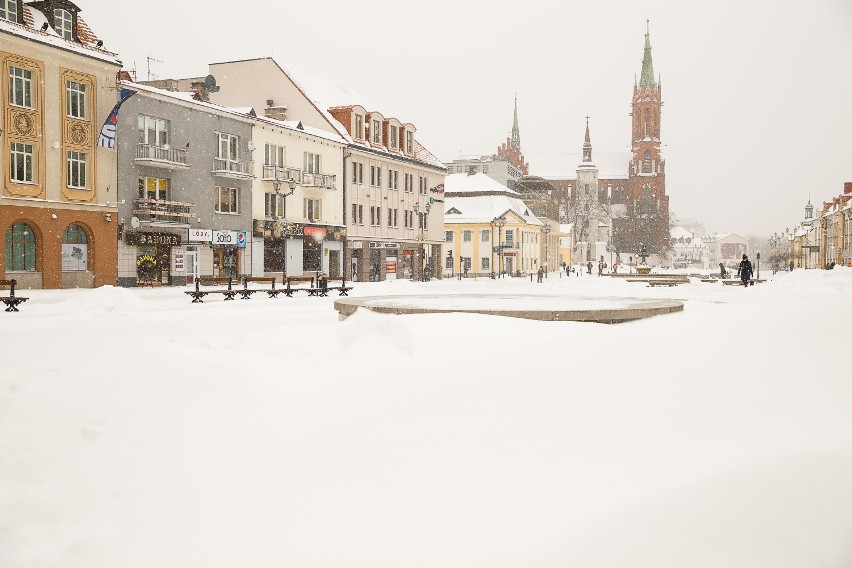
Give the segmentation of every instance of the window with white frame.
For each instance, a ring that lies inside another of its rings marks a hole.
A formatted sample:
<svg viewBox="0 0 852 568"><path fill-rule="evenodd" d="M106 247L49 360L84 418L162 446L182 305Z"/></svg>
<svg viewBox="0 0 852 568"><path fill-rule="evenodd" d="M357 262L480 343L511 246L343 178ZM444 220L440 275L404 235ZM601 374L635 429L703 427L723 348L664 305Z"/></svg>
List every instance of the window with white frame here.
<svg viewBox="0 0 852 568"><path fill-rule="evenodd" d="M364 224L363 211L363 205L358 204L358 224L363 226Z"/></svg>
<svg viewBox="0 0 852 568"><path fill-rule="evenodd" d="M472 230L464 230L462 233L463 238L463 242L472 242Z"/></svg>
<svg viewBox="0 0 852 568"><path fill-rule="evenodd" d="M265 144L264 165L270 166L283 167L285 164L285 148L282 146L271 144Z"/></svg>
<svg viewBox="0 0 852 568"><path fill-rule="evenodd" d="M0 18L13 22L17 22L18 14L18 0L0 0Z"/></svg>
<svg viewBox="0 0 852 568"><path fill-rule="evenodd" d="M35 183L36 181L34 146L30 144L15 142L11 143L10 162L10 180L19 183Z"/></svg>
<svg viewBox="0 0 852 568"><path fill-rule="evenodd" d="M392 227L394 226L393 221L394 218L393 213L394 209L388 208L388 216L387 225L388 227Z"/></svg>
<svg viewBox="0 0 852 568"><path fill-rule="evenodd" d="M169 199L170 180L166 178L159 178L140 176L138 178L138 195L140 199L167 200Z"/></svg>
<svg viewBox="0 0 852 568"><path fill-rule="evenodd" d="M239 161L239 136L225 133L218 133L218 158L228 160L235 161Z"/></svg>
<svg viewBox="0 0 852 568"><path fill-rule="evenodd" d="M83 119L87 118L86 99L87 99L86 90L87 84L72 80L66 80L66 113L68 117Z"/></svg>
<svg viewBox="0 0 852 568"><path fill-rule="evenodd" d="M354 137L357 139L364 139L363 125L364 117L359 114L354 114Z"/></svg>
<svg viewBox="0 0 852 568"><path fill-rule="evenodd" d="M139 139L140 143L155 146L162 147L169 143L169 138L170 126L169 121L162 119L141 115L138 118L138 128L140 137Z"/></svg>
<svg viewBox="0 0 852 568"><path fill-rule="evenodd" d="M54 28L58 35L59 35L65 39L72 40L74 39L73 28L73 16L69 11L62 9L54 9Z"/></svg>
<svg viewBox="0 0 852 568"><path fill-rule="evenodd" d="M381 226L381 207L377 206L376 209L376 224L377 226Z"/></svg>
<svg viewBox="0 0 852 568"><path fill-rule="evenodd" d="M420 175L419 180L419 193L423 195L427 195L427 178Z"/></svg>
<svg viewBox="0 0 852 568"><path fill-rule="evenodd" d="M381 145L381 121L377 120L373 120L372 123L373 126L372 131L372 141L374 144Z"/></svg>
<svg viewBox="0 0 852 568"><path fill-rule="evenodd" d="M388 170L388 189L398 190L398 171L392 170Z"/></svg>
<svg viewBox="0 0 852 568"><path fill-rule="evenodd" d="M406 136L406 144L405 151L409 154L413 154L413 132L407 130L405 134Z"/></svg>
<svg viewBox="0 0 852 568"><path fill-rule="evenodd" d="M482 257L481 260L481 266L483 271L489 271L490 269L490 258L488 257Z"/></svg>
<svg viewBox="0 0 852 568"><path fill-rule="evenodd" d="M390 149L398 149L398 127L392 124L389 129L390 133Z"/></svg>
<svg viewBox="0 0 852 568"><path fill-rule="evenodd" d="M317 222L321 220L321 199L311 198L304 198L303 200L304 218L310 222Z"/></svg>
<svg viewBox="0 0 852 568"><path fill-rule="evenodd" d="M271 193L265 193L265 217L275 219L285 217L285 198L279 194Z"/></svg>
<svg viewBox="0 0 852 568"><path fill-rule="evenodd" d="M404 176L404 192L413 192L413 174L405 173Z"/></svg>
<svg viewBox="0 0 852 568"><path fill-rule="evenodd" d="M306 173L315 174L321 173L321 155L308 152L304 152L304 167L303 171Z"/></svg>
<svg viewBox="0 0 852 568"><path fill-rule="evenodd" d="M446 242L453 242L454 238L454 234L453 231L446 231L445 234L446 235L445 238Z"/></svg>
<svg viewBox="0 0 852 568"><path fill-rule="evenodd" d="M31 70L18 67L10 66L9 69L10 80L9 85L9 103L14 106L29 108L33 108L33 74Z"/></svg>
<svg viewBox="0 0 852 568"><path fill-rule="evenodd" d="M239 214L239 188L226 187L216 186L215 207L216 213Z"/></svg>
<svg viewBox="0 0 852 568"><path fill-rule="evenodd" d="M351 219L350 223L354 225L354 224L358 223L357 222L358 204L353 203L352 206L352 210Z"/></svg>
<svg viewBox="0 0 852 568"><path fill-rule="evenodd" d="M490 240L491 231L487 229L485 230L481 230L481 242L490 242L491 238Z"/></svg>
<svg viewBox="0 0 852 568"><path fill-rule="evenodd" d="M73 151L67 151L67 186L70 188L83 189L87 189L87 156L85 152Z"/></svg>
<svg viewBox="0 0 852 568"><path fill-rule="evenodd" d="M448 255L446 258L445 266L447 270L452 270L454 266L453 258L451 253L448 253Z"/></svg>
<svg viewBox="0 0 852 568"><path fill-rule="evenodd" d="M352 180L353 184L363 185L363 163L356 162L352 162Z"/></svg>
<svg viewBox="0 0 852 568"><path fill-rule="evenodd" d="M505 245L509 247L512 247L514 242L514 230L512 229L506 229L504 234L505 238Z"/></svg>

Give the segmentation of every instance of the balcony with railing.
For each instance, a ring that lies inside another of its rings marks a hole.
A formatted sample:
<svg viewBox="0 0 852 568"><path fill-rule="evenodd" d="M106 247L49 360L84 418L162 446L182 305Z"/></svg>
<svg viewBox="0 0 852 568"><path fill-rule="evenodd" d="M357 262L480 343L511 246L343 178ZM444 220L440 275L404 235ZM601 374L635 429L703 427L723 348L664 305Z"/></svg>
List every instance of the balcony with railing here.
<svg viewBox="0 0 852 568"><path fill-rule="evenodd" d="M192 203L145 198L134 199L134 206L133 215L142 222L175 225L188 225L190 220L196 216L192 211L196 204Z"/></svg>
<svg viewBox="0 0 852 568"><path fill-rule="evenodd" d="M187 161L187 151L183 148L173 148L168 145L160 146L150 144L138 143L136 149L135 163L139 164L169 169L180 169L189 168Z"/></svg>
<svg viewBox="0 0 852 568"><path fill-rule="evenodd" d="M223 158L214 158L213 174L223 177L227 177L241 179L245 179L254 177L253 173L253 162L234 160Z"/></svg>
<svg viewBox="0 0 852 568"><path fill-rule="evenodd" d="M302 185L308 187L314 187L332 190L336 189L335 185L336 183L336 175L313 173L302 173Z"/></svg>
<svg viewBox="0 0 852 568"><path fill-rule="evenodd" d="M302 177L301 170L282 166L264 165L262 173L262 181L286 182L292 179L297 183L301 183Z"/></svg>

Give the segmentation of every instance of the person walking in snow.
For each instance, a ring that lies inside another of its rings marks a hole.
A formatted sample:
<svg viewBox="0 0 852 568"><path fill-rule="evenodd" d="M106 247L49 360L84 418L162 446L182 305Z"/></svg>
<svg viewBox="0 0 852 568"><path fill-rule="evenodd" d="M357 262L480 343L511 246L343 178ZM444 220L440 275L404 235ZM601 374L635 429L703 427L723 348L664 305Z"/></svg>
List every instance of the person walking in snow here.
<svg viewBox="0 0 852 568"><path fill-rule="evenodd" d="M592 273L592 263L593 262L589 261L587 263L587 272L590 276Z"/></svg>
<svg viewBox="0 0 852 568"><path fill-rule="evenodd" d="M727 274L724 264L724 263L719 262L720 274L720 278L726 278Z"/></svg>
<svg viewBox="0 0 852 568"><path fill-rule="evenodd" d="M746 254L743 254L742 259L739 265L738 269L737 276L741 278L744 287L748 287L749 283L753 286L754 282L750 282L753 271L752 265L748 258Z"/></svg>
<svg viewBox="0 0 852 568"><path fill-rule="evenodd" d="M537 283L543 283L543 276L544 272L542 267L539 267L537 273Z"/></svg>

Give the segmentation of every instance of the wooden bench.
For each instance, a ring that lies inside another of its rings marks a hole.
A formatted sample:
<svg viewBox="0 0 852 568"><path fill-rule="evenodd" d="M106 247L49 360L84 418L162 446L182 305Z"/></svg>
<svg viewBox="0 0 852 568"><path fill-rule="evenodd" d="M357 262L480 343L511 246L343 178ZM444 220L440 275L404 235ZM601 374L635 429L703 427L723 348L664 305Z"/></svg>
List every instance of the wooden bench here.
<svg viewBox="0 0 852 568"><path fill-rule="evenodd" d="M743 284L742 279L731 279L727 280L722 280L723 285L742 286ZM762 283L766 281L762 279L759 280L757 279L750 279L749 282L752 286L756 283Z"/></svg>
<svg viewBox="0 0 852 568"><path fill-rule="evenodd" d="M666 287L676 286L684 283L688 283L688 279L681 279L645 278L628 278L626 282L635 282L646 283L649 287L668 286Z"/></svg>
<svg viewBox="0 0 852 568"><path fill-rule="evenodd" d="M232 288L232 280L228 277L201 276L195 280L195 290L185 291L185 293L193 297L192 303L203 303L202 298L209 294L223 294L226 300L233 300L238 291ZM200 290L200 285L213 286L222 286L227 284L227 289L209 290Z"/></svg>
<svg viewBox="0 0 852 568"><path fill-rule="evenodd" d="M15 287L18 282L14 279L9 280L0 280L0 288L9 287L9 296L0 296L0 301L6 304L7 308L4 310L7 312L19 312L17 306L22 303L28 300L28 297L15 296Z"/></svg>
<svg viewBox="0 0 852 568"><path fill-rule="evenodd" d="M275 298L283 289L275 289L275 277L257 277L245 276L243 279L243 289L238 291L241 295L241 299L249 299L253 293L262 292L266 292L270 298ZM271 283L271 288L249 288L248 283L267 283Z"/></svg>
<svg viewBox="0 0 852 568"><path fill-rule="evenodd" d="M348 292L352 289L352 286L347 286L346 281L344 276L321 276L319 282L319 288L321 289L320 296L327 296L328 290L338 290L340 296L348 296ZM334 282L340 282L340 286L328 286L329 281Z"/></svg>
<svg viewBox="0 0 852 568"><path fill-rule="evenodd" d="M286 276L286 286L283 291L287 297L292 297L293 293L299 291L303 290L308 292L309 296L315 296L319 294L320 290L319 288L314 286L314 276L302 275L304 276ZM303 283L308 283L310 287L293 287L292 284L301 284Z"/></svg>

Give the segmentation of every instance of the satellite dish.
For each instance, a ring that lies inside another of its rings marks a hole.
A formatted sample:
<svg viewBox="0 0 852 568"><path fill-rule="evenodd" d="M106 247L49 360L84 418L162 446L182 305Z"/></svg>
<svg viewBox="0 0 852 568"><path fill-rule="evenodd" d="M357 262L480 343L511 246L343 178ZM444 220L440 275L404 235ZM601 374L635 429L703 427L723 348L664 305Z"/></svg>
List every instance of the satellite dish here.
<svg viewBox="0 0 852 568"><path fill-rule="evenodd" d="M204 82L207 91L212 93L220 91L220 87L216 85L216 81L214 75L206 75Z"/></svg>
<svg viewBox="0 0 852 568"><path fill-rule="evenodd" d="M135 229L139 227L140 226L140 222L138 218L134 216L130 218L130 223L131 227Z"/></svg>

